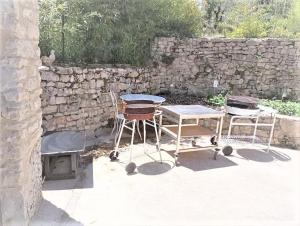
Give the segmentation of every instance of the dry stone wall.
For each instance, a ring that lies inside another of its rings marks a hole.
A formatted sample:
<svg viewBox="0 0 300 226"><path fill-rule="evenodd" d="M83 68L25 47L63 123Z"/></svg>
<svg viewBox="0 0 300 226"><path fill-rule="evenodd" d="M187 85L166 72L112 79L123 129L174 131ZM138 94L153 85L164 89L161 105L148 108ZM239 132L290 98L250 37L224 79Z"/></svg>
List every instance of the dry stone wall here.
<svg viewBox="0 0 300 226"><path fill-rule="evenodd" d="M43 90L42 97L43 123L44 132L67 130L87 130L90 137L97 136L99 128L106 126L113 117L114 111L108 90L113 89L117 94L129 92L136 93L150 93L155 94L165 92L188 94L206 95L213 91L218 92L212 88L213 80L218 80L220 87L224 90L230 90L233 94L266 97L281 96L284 91L287 96L300 100L300 81L299 42L291 40L269 39L264 40L246 39L189 39L181 40L173 38L159 38L154 41L152 48L153 65L140 68L126 66L120 67L62 67L58 66L50 67L42 67L41 72L42 86ZM278 138L275 143L284 143L283 139ZM296 136L287 133L288 138ZM291 138L289 143L295 139Z"/></svg>
<svg viewBox="0 0 300 226"><path fill-rule="evenodd" d="M178 93L186 93L204 95L214 92L223 91L229 91L233 94L238 95L248 95L260 97L269 97L269 98L286 96L290 98L300 100L300 41L281 39L189 39L164 38L158 38L153 42L152 51L153 60L156 72L160 81L159 87L163 90L171 90ZM218 87L214 89L213 86L214 80L218 81Z"/></svg>
<svg viewBox="0 0 300 226"><path fill-rule="evenodd" d="M151 92L151 80L154 76L148 68L88 68L70 67L66 68L62 67L53 67L49 68L45 67L41 71L42 84L43 92L42 97L43 119L43 124L44 130L48 132L52 131L69 130L86 130L90 132L91 136L95 135L98 129L107 125L109 119L113 118L114 110L109 92L110 88L117 93L124 93L128 91L135 93Z"/></svg>
<svg viewBox="0 0 300 226"><path fill-rule="evenodd" d="M0 138L0 225L6 226L10 226L14 225L19 226L28 225L31 218L37 209L41 200L42 196L41 190L42 182L40 143L42 117L40 96L42 92L40 84L41 83L40 74L38 70L40 63L40 54L38 46L39 37L38 24L38 5L36 0L26 0L22 1L1 1L0 6L0 38L1 42L0 59L0 81L1 103Z"/></svg>

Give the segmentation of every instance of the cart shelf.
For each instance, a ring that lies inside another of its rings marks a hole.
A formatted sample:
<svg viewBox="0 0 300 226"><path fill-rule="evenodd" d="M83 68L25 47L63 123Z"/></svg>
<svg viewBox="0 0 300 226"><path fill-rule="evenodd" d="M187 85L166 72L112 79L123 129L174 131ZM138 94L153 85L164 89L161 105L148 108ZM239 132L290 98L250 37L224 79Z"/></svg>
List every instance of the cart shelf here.
<svg viewBox="0 0 300 226"><path fill-rule="evenodd" d="M198 125L182 125L181 130L181 137L188 137L207 136L212 136L217 135L216 132L212 131L211 130ZM162 130L170 135L175 138L177 137L178 130L178 126L176 125L166 125L161 127Z"/></svg>

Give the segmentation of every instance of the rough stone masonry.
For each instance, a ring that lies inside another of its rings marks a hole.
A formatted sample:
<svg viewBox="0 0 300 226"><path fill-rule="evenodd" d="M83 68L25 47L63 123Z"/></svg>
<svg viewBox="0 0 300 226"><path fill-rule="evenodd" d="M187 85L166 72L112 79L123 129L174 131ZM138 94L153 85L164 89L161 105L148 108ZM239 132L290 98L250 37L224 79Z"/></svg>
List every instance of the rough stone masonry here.
<svg viewBox="0 0 300 226"><path fill-rule="evenodd" d="M228 91L236 95L249 95L258 97L279 98L283 96L292 99L300 100L300 41L284 39L208 39L205 38L195 39L157 38L152 47L152 55L156 73L159 79L159 85L160 89L169 90L172 83L171 88L173 92L206 95L211 92L220 90L223 91ZM214 80L218 81L218 87L214 90L213 86Z"/></svg>
<svg viewBox="0 0 300 226"><path fill-rule="evenodd" d="M213 80L218 80L219 85L215 91L227 91L237 95L248 95L260 97L275 97L280 98L283 94L290 98L300 100L300 84L299 41L282 39L190 39L156 38L152 46L152 64L147 67L101 67L94 65L94 67L46 67L41 70L42 85L43 91L42 97L43 123L44 132L67 130L88 130L91 136L97 136L97 131L107 124L109 119L113 118L114 109L108 91L112 88L117 92L150 93L154 94L164 92L178 93L184 95L188 94L199 95L206 95L213 92ZM280 137L275 137L274 142L286 144L295 147L299 147L300 137L293 128L289 134L274 133ZM279 119L277 125L286 124L287 120ZM298 128L298 122L292 125Z"/></svg>
<svg viewBox="0 0 300 226"><path fill-rule="evenodd" d="M41 199L41 187L42 183L41 172L40 139L42 131L41 128L42 117L40 96L41 92L40 82L41 82L38 66L40 65L40 54L38 46L39 35L38 26L38 5L36 0L16 1L18 0L5 0L0 2L0 33L1 47L0 54L1 90L0 153L0 225L6 226L10 226L14 225L18 226L27 225L38 207Z"/></svg>

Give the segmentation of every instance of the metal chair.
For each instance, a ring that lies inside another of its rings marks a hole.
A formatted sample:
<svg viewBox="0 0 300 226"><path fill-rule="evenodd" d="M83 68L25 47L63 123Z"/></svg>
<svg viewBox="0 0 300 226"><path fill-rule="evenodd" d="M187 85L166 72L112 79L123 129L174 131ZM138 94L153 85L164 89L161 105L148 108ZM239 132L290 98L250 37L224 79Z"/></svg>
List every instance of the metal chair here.
<svg viewBox="0 0 300 226"><path fill-rule="evenodd" d="M119 107L118 100L116 93L111 90L110 89L110 94L111 98L115 113L114 124L111 134L112 135L116 129L116 132L114 140L115 144L118 136L120 124L123 119L124 119L124 115L123 113L119 111ZM140 100L136 101L130 101L125 103L128 104L141 104L145 103L146 104L151 103L149 104L154 103L151 101L143 100ZM137 130L141 140L142 140L142 137L139 128L139 121L137 121ZM122 107L123 109L123 106Z"/></svg>
<svg viewBox="0 0 300 226"><path fill-rule="evenodd" d="M135 129L137 121L142 121L143 123L143 128L144 132L143 134L144 140L144 144L146 144L146 125L149 125L154 127L156 138L156 147L159 153L160 157L160 162L162 162L162 158L161 156L159 140L156 122L155 121L155 106L152 101L152 104L130 104L125 106L124 118L121 125L120 132L118 133L118 137L116 146L115 150L112 151L109 156L111 160L115 160L117 159L119 155L119 151L118 151L120 140L122 136L123 132L123 129L126 128L132 131L131 137L130 154L129 164L126 167L127 174L128 173L133 173L136 167L135 163L132 162L132 147L135 133ZM130 126L131 123L131 128Z"/></svg>
<svg viewBox="0 0 300 226"><path fill-rule="evenodd" d="M124 114L121 112L119 112L119 108L118 101L116 94L111 90L109 91L112 102L112 104L114 108L115 117L114 120L114 125L111 134L112 135L116 129L116 134L114 140L116 144L117 134L118 136L119 126L120 124L124 118Z"/></svg>

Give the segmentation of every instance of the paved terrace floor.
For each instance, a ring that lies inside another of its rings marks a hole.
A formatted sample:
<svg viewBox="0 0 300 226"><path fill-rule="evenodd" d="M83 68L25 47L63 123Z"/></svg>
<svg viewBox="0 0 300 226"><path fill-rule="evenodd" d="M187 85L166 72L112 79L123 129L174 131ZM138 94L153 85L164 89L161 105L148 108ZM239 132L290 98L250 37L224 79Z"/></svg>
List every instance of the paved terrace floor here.
<svg viewBox="0 0 300 226"><path fill-rule="evenodd" d="M300 194L300 151L274 148L268 153L261 149L250 144L246 145L238 145L232 155L225 157L221 153L216 161L212 159L212 151L189 152L181 155L181 167L174 166L173 151L163 151L163 164L154 161L143 153L143 145L139 144L134 147L134 160L138 166L136 175L127 175L124 170L128 155L128 150L121 153L119 162L112 162L106 157L101 157L95 160L82 171L76 180L46 181L43 188L43 201L37 214L33 219L32 225L36 226L49 225L53 226L60 225L76 226L81 225L170 225L174 226L185 225L209 225L267 226L276 225L281 226L300 225L300 210L299 206ZM166 138L162 146L163 150L172 150L176 146ZM158 160L158 156L153 146L147 146L147 150Z"/></svg>

